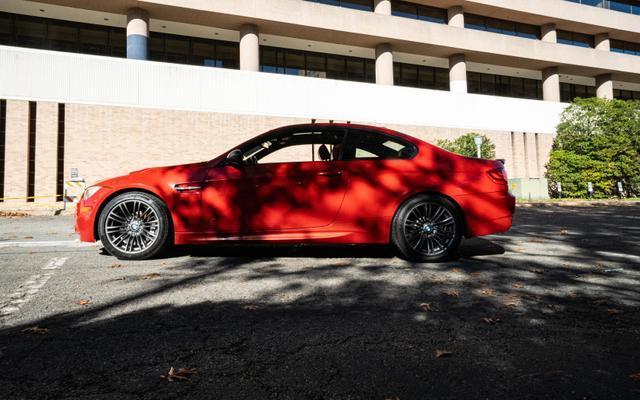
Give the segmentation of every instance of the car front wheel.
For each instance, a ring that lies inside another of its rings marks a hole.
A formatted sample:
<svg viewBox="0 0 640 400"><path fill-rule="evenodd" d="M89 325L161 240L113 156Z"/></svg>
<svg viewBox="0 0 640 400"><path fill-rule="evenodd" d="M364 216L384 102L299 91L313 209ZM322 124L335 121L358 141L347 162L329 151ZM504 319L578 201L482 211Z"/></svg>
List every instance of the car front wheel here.
<svg viewBox="0 0 640 400"><path fill-rule="evenodd" d="M128 192L118 195L109 201L100 214L98 230L100 239L105 249L112 255L120 259L136 260L151 258L161 252L166 246L169 240L169 220L167 207L156 197L145 192Z"/></svg>
<svg viewBox="0 0 640 400"><path fill-rule="evenodd" d="M405 202L398 210L394 218L392 228L392 242L403 258L413 261L428 262L435 262L447 260L452 256L460 245L462 233L463 221L459 211L451 201L441 196L424 194L414 197Z"/></svg>

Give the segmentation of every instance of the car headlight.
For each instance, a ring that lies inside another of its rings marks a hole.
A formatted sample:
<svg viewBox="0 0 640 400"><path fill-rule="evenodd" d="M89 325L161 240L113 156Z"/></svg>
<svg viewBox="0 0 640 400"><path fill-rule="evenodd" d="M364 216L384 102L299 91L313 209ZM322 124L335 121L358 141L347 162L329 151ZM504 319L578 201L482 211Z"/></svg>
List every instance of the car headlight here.
<svg viewBox="0 0 640 400"><path fill-rule="evenodd" d="M85 189L85 190L83 194L83 200L86 201L101 189L103 188L100 186L92 186Z"/></svg>

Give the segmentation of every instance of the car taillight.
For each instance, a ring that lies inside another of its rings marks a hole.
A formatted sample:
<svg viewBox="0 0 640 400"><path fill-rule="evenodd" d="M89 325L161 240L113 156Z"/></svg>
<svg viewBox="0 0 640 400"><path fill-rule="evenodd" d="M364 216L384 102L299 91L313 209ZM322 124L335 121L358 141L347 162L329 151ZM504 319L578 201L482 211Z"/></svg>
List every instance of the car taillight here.
<svg viewBox="0 0 640 400"><path fill-rule="evenodd" d="M502 183L507 183L507 177L506 172L504 168L500 167L489 171L487 173L492 180L497 183L504 184Z"/></svg>

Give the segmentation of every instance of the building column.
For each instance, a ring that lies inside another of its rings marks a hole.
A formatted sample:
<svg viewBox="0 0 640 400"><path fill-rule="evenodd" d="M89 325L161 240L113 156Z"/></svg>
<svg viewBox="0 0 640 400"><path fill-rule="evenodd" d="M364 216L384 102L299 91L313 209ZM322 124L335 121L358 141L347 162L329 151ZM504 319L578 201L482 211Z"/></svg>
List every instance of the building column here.
<svg viewBox="0 0 640 400"><path fill-rule="evenodd" d="M44 203L53 203L57 198L49 196L56 195L57 181L58 118L58 103L46 102L37 102L37 109L35 163L35 197L46 196L46 197L35 199L35 202Z"/></svg>
<svg viewBox="0 0 640 400"><path fill-rule="evenodd" d="M455 54L449 57L450 79L450 91L453 93L467 93L467 76L466 59L464 54Z"/></svg>
<svg viewBox="0 0 640 400"><path fill-rule="evenodd" d="M609 34L607 33L602 33L604 34L599 34L595 36L595 49L605 51L611 51Z"/></svg>
<svg viewBox="0 0 640 400"><path fill-rule="evenodd" d="M149 15L147 11L139 8L133 8L128 10L127 17L127 58L131 59L148 60L149 19Z"/></svg>
<svg viewBox="0 0 640 400"><path fill-rule="evenodd" d="M555 24L546 24L541 27L541 40L546 42L557 43L557 32Z"/></svg>
<svg viewBox="0 0 640 400"><path fill-rule="evenodd" d="M258 33L259 35L258 26L251 24L245 24L240 27L240 44L239 48L240 64L240 70L247 71L259 71L259 40Z"/></svg>
<svg viewBox="0 0 640 400"><path fill-rule="evenodd" d="M393 85L394 83L393 56L391 44L385 43L377 45L375 50L376 58L375 68L376 78L376 83L383 85Z"/></svg>
<svg viewBox="0 0 640 400"><path fill-rule="evenodd" d="M448 9L448 25L458 27L464 28L464 11L462 6L455 6Z"/></svg>
<svg viewBox="0 0 640 400"><path fill-rule="evenodd" d="M596 92L598 98L607 99L613 99L613 80L611 74L604 74L596 77Z"/></svg>
<svg viewBox="0 0 640 400"><path fill-rule="evenodd" d="M561 101L560 92L560 85L558 69L557 67L550 67L542 70L543 92L543 97L544 101L550 101L559 102Z"/></svg>
<svg viewBox="0 0 640 400"><path fill-rule="evenodd" d="M5 154L4 198L17 198L17 200L7 200L4 202L26 202L28 179L29 109L29 101L6 100Z"/></svg>
<svg viewBox="0 0 640 400"><path fill-rule="evenodd" d="M378 14L388 15L392 15L392 10L391 1L389 0L375 0L374 3L374 12Z"/></svg>

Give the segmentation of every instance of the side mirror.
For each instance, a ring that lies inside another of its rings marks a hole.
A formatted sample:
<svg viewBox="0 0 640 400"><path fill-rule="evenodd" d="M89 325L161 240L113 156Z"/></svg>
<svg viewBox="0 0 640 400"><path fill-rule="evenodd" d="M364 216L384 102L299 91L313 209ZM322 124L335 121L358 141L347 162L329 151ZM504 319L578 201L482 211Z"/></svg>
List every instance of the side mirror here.
<svg viewBox="0 0 640 400"><path fill-rule="evenodd" d="M228 153L228 154L226 158L226 162L227 164L238 168L242 166L243 164L243 155L241 150L239 149L235 149Z"/></svg>

